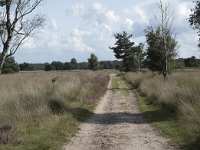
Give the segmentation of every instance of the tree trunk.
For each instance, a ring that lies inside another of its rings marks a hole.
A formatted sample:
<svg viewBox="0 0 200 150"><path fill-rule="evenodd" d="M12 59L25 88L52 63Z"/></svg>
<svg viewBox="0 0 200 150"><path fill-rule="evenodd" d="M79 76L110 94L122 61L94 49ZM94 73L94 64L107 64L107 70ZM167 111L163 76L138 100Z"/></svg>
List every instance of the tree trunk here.
<svg viewBox="0 0 200 150"><path fill-rule="evenodd" d="M168 66L167 62L168 62L166 58L165 60L165 64L163 72L163 76L165 80L166 79L168 70Z"/></svg>
<svg viewBox="0 0 200 150"><path fill-rule="evenodd" d="M138 71L141 71L141 62L139 58L138 59Z"/></svg>
<svg viewBox="0 0 200 150"><path fill-rule="evenodd" d="M138 67L138 71L141 71L141 66L139 62Z"/></svg>
<svg viewBox="0 0 200 150"><path fill-rule="evenodd" d="M9 43L10 39L8 40L7 41L7 42L3 44L3 52L1 53L0 60L0 74L2 74L2 70L6 59L9 47Z"/></svg>
<svg viewBox="0 0 200 150"><path fill-rule="evenodd" d="M6 58L6 53L2 52L0 60L0 74L2 74L3 65L4 65Z"/></svg>

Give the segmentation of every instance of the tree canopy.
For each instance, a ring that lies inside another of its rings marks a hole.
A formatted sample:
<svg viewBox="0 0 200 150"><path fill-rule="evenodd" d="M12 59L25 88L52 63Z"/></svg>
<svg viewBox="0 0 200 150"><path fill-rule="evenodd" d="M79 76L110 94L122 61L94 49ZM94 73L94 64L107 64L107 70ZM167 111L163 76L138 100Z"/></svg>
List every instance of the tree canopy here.
<svg viewBox="0 0 200 150"><path fill-rule="evenodd" d="M199 37L200 35L200 1L196 1L196 3L195 1L196 5L194 9L192 9L192 14L190 16L189 21L190 25L194 28L192 29L198 30ZM200 38L199 41L199 45L198 45L200 48Z"/></svg>
<svg viewBox="0 0 200 150"><path fill-rule="evenodd" d="M88 60L89 65L89 69L93 70L97 70L99 68L99 64L97 56L95 54L91 54L90 58Z"/></svg>
<svg viewBox="0 0 200 150"><path fill-rule="evenodd" d="M160 5L158 5L160 12L160 20L159 24L154 27L149 27L146 29L145 30L145 34L148 47L147 48L147 56L149 68L150 69L154 71L157 71L162 72L164 77L166 77L169 72L170 68L170 66L168 66L171 60L173 60L177 54L177 42L173 33L171 27L172 27L173 19L169 13L167 4L163 5L162 1L160 1Z"/></svg>
<svg viewBox="0 0 200 150"><path fill-rule="evenodd" d="M110 47L110 49L112 49L115 54L115 56L117 59L121 59L123 62L123 70L126 71L132 71L137 69L138 63L140 63L141 57L143 52L142 51L141 46L136 46L134 42L131 41L132 35L132 34L129 35L124 31L122 34L118 33L114 35L114 36L116 40L115 45L115 47Z"/></svg>

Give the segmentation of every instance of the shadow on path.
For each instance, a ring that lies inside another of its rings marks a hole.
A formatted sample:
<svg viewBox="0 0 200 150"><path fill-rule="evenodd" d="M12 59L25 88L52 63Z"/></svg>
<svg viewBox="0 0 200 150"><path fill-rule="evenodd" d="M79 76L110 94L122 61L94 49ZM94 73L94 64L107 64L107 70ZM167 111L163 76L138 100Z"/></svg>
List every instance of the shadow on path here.
<svg viewBox="0 0 200 150"><path fill-rule="evenodd" d="M142 113L128 113L124 112L110 113L99 114L93 113L87 110L88 109L78 108L73 108L75 109L71 109L70 113L79 121L84 121L81 117L84 113L85 114L91 115L91 118L87 120L85 122L93 124L118 124L122 123L139 124L145 124L149 123L165 121L171 118L164 118L166 117L161 118L157 118L150 120L143 120L144 116L149 115L153 115L161 112L160 111L160 110L153 111L149 111Z"/></svg>
<svg viewBox="0 0 200 150"><path fill-rule="evenodd" d="M54 100L51 100L49 106L51 108L52 112L56 114L61 115L66 112L72 114L74 118L76 118L78 121L85 122L93 124L118 124L123 123L140 124L144 124L148 123L165 121L171 118L172 117L171 115L162 117L163 112L161 109L153 111L148 111L140 113L129 113L123 112L109 113L97 114L92 112L87 109L81 108L79 107L75 108L71 108L66 106L62 103L58 101ZM155 116L158 114L162 115L158 117L147 117L150 116ZM151 120L146 120L142 118L151 118ZM88 117L92 117L88 119L87 120Z"/></svg>

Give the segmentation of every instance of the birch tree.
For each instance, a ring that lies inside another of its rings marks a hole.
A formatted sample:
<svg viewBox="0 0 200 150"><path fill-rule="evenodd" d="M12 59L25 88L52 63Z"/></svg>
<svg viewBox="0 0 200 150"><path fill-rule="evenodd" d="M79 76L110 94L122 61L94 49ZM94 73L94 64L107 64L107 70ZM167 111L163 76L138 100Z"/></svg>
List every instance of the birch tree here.
<svg viewBox="0 0 200 150"><path fill-rule="evenodd" d="M31 15L43 0L2 0L0 1L1 11L1 33L0 35L1 45L0 64L0 72L1 74L4 63L6 59L7 58L15 54L19 48L24 42L26 40L31 36L44 24L45 20L44 16L43 16L39 14Z"/></svg>
<svg viewBox="0 0 200 150"><path fill-rule="evenodd" d="M154 71L157 71L162 72L162 73L165 79L169 71L168 65L170 60L175 58L175 57L177 54L177 42L174 35L173 34L172 30L172 26L174 18L172 14L169 13L168 5L167 3L163 4L163 3L161 0L158 6L158 7L160 11L160 17L159 15L160 20L157 19L159 23L157 26L153 27L149 27L145 30L145 34L148 46L147 51L147 57L149 60L150 69Z"/></svg>

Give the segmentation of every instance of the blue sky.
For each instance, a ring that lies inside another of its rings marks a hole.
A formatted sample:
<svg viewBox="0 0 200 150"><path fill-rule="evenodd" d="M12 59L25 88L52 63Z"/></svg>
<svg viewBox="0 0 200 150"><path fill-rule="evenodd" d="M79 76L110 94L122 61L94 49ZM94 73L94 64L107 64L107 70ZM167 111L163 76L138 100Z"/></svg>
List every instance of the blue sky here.
<svg viewBox="0 0 200 150"><path fill-rule="evenodd" d="M90 53L94 53L98 56L99 60L114 60L114 53L108 48L113 45L115 41L113 35L124 30L133 35L133 39L136 43L145 42L144 31L145 27L153 25L158 23L153 16L159 15L159 11L157 7L158 0L79 0L59 0L59 2L54 0L45 0L37 9L34 13L40 13L46 16L46 23L39 33L24 43L15 55L17 62L22 63L22 62L37 63L50 62L55 60L64 62L69 61L72 57L76 58L79 62L86 61L90 54ZM187 19L190 13L190 9L194 7L192 0L166 0L169 4L170 10L174 12L175 19L173 29L179 44L179 57L189 57L193 55L199 57L199 49L197 48L198 40L196 31L193 31L189 25Z"/></svg>

